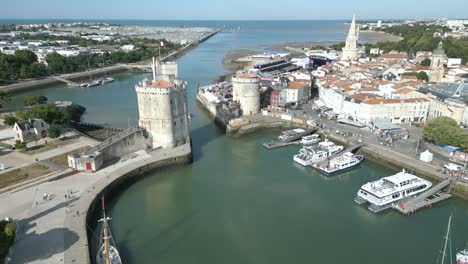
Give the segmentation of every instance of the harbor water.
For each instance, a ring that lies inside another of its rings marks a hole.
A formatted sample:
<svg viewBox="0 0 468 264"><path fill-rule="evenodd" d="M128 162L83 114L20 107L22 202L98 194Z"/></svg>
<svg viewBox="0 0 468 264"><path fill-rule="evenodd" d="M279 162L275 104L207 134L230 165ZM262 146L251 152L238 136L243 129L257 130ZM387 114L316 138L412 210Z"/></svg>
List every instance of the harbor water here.
<svg viewBox="0 0 468 264"><path fill-rule="evenodd" d="M311 169L293 163L292 156L299 151L299 145L272 150L265 149L261 144L276 137L278 131L261 132L240 138L227 137L195 102L196 86L209 84L214 77L225 73L221 61L225 53L234 48L247 48L262 51L269 45L298 41L335 41L344 39L346 28L342 22L295 22L241 22L240 29L220 33L179 59L179 75L189 83L189 107L191 114L191 136L193 141L194 163L187 166L160 170L127 185L118 192L107 195L111 229L124 263L162 263L167 264L196 263L370 263L435 263L442 245L449 215L453 214L453 250L463 248L468 240L468 202L454 198L406 217L394 211L375 214L352 201L360 185L397 172L366 160L353 170L328 178ZM19 104L27 94L43 94L53 100L71 100L87 107L86 121L118 127L137 125L136 95L133 88L137 81L151 75L124 73L112 76L117 82L90 88L72 88L61 85L18 94L10 107ZM211 22L217 25L227 24L229 28L238 28L235 22Z"/></svg>

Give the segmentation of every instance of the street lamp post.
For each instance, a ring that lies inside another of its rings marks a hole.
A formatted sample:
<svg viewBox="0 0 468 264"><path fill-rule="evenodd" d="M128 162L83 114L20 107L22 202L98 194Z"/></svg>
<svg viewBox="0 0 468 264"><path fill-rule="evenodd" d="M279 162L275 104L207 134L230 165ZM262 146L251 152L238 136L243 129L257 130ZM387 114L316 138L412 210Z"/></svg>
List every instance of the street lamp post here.
<svg viewBox="0 0 468 264"><path fill-rule="evenodd" d="M420 141L420 137L419 136L417 143L416 149L415 152L415 156L419 155L418 154L419 145Z"/></svg>

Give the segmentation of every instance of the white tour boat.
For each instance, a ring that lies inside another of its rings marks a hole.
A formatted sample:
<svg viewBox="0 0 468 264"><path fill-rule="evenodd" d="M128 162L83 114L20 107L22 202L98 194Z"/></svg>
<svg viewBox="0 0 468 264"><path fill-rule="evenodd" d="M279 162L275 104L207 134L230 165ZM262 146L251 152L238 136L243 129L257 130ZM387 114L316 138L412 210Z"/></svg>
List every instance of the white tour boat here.
<svg viewBox="0 0 468 264"><path fill-rule="evenodd" d="M321 142L318 143L319 147L325 149L335 145L335 143L331 141L328 140L328 138L325 138L325 140Z"/></svg>
<svg viewBox="0 0 468 264"><path fill-rule="evenodd" d="M286 141L291 139L299 135L300 134L305 132L305 130L303 129L292 129L294 130L283 131L279 137L278 135L278 140L282 141Z"/></svg>
<svg viewBox="0 0 468 264"><path fill-rule="evenodd" d="M320 135L316 134L311 135L302 137L301 142L304 145L309 145L318 143L320 140Z"/></svg>
<svg viewBox="0 0 468 264"><path fill-rule="evenodd" d="M346 153L330 160L329 164L327 166L321 167L320 164L316 164L315 167L325 174L330 174L348 169L359 164L360 162L364 160L364 156L362 155L356 155L350 152L346 152Z"/></svg>
<svg viewBox="0 0 468 264"><path fill-rule="evenodd" d="M325 160L330 156L335 154L338 153L344 149L344 147L335 145L331 146L327 149L323 149L317 150L309 146L304 146L299 152L299 154L294 155L293 160L303 166L307 166L312 165L315 163L324 161Z"/></svg>
<svg viewBox="0 0 468 264"><path fill-rule="evenodd" d="M354 200L357 204L362 204L367 202L371 205L367 208L374 212L378 212L388 208L394 203L406 198L414 196L423 192L432 187L432 183L428 181L406 172L404 170L392 176L382 178L382 179L364 184L358 192Z"/></svg>

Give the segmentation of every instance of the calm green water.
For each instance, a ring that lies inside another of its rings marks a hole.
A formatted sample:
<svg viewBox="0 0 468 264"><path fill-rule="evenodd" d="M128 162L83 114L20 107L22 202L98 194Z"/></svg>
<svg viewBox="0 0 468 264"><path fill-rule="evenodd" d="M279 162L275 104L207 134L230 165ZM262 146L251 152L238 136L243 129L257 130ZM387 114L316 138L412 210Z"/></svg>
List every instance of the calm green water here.
<svg viewBox="0 0 468 264"><path fill-rule="evenodd" d="M260 144L276 136L278 132L266 132L237 139L228 137L212 123L204 111L195 104L194 97L197 84L209 84L212 78L224 72L220 61L226 52L239 46L262 50L262 45L290 41L343 40L345 29L341 23L332 22L298 26L300 22L271 22L244 24L240 32L221 33L179 59L180 76L189 82L189 107L192 114L191 128L194 150L194 163L184 167L166 169L133 183L108 199L109 214L112 218L111 227L120 252L125 263L163 263L167 264L198 263L379 263L435 263L441 246L449 215L453 212L453 248L465 247L468 236L468 203L456 198L410 216L404 216L392 211L375 215L364 207L354 204L353 199L360 186L367 182L396 172L365 160L358 168L335 177L327 178L293 163L292 157L298 150L297 146L274 150L265 150ZM10 106L18 105L25 95L41 93L54 100L71 100L88 107L87 121L122 127L137 124L136 97L133 84L148 75L121 74L114 76L118 81L109 85L84 89L58 86L20 94Z"/></svg>

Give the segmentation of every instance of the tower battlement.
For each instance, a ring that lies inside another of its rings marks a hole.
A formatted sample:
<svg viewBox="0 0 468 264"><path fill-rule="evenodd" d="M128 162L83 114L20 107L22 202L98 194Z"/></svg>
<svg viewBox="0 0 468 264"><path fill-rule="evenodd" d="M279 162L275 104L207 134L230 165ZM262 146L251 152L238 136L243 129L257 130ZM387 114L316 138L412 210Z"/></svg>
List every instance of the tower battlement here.
<svg viewBox="0 0 468 264"><path fill-rule="evenodd" d="M187 101L186 82L177 78L178 75L176 63L157 63L153 61L152 67L153 71L153 80L146 79L140 82L134 87L137 94L139 114L139 127L144 128L151 141L152 148L173 148L185 144L189 141L188 110ZM171 66L165 70L168 74L159 74L164 66Z"/></svg>

